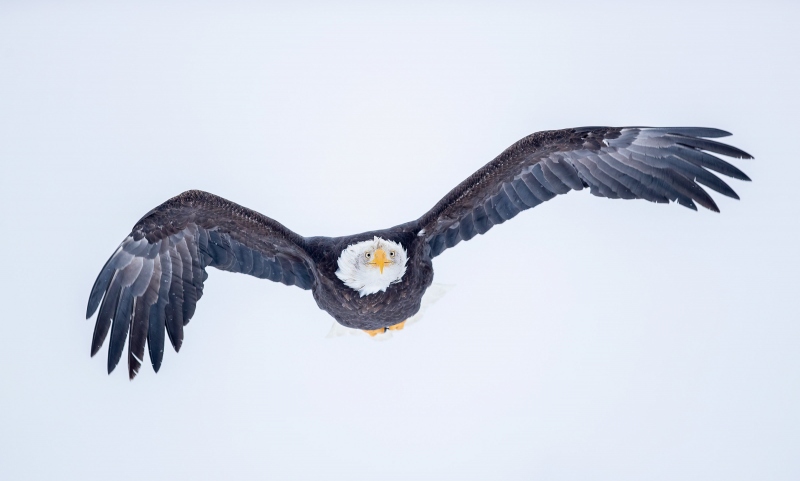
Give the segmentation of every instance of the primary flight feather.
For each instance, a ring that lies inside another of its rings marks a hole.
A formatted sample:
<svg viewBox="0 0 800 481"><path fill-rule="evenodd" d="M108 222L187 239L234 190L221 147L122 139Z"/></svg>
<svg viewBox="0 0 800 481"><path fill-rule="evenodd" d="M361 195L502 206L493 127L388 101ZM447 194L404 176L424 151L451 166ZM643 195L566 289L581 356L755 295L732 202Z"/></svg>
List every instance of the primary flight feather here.
<svg viewBox="0 0 800 481"><path fill-rule="evenodd" d="M721 130L708 128L588 127L534 133L518 141L451 191L419 219L387 229L340 237L303 237L266 216L209 193L193 190L168 200L145 215L108 260L95 281L87 307L87 320L98 310L90 354L96 355L109 333L108 373L117 366L128 338L128 369L131 380L140 371L146 345L155 372L161 367L166 334L176 352L181 348L184 327L193 315L207 276L206 267L242 273L311 290L316 303L340 324L374 334L400 325L420 309L420 302L433 277L432 259L444 251L560 194L588 187L595 196L667 203L675 201L696 211L696 203L718 213L718 207L701 185L737 200L737 194L713 172L741 180L750 180L740 169L712 154L741 158L753 158L740 149L710 139L731 135Z"/></svg>

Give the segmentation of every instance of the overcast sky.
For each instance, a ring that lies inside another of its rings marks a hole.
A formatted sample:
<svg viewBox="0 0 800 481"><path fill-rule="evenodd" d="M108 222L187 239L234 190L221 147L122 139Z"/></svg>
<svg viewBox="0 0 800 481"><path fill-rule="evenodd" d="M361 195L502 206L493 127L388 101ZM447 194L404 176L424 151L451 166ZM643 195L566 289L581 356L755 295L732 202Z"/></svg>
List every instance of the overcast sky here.
<svg viewBox="0 0 800 481"><path fill-rule="evenodd" d="M315 479L782 480L800 479L800 316L797 309L800 263L800 203L797 199L800 17L798 2L550 2L379 6L354 3L326 6L232 2L0 2L0 203L3 260L0 374L0 479ZM147 364L133 383L122 366L107 376L104 347L96 358L88 357L94 321L83 320L89 289L105 261L144 212L186 189L204 189L259 211L304 235L345 235L399 224L421 216L445 193L512 143L533 131L586 125L695 125L722 128L736 134L727 140L757 157L735 162L754 182L730 181L741 202L713 194L723 213L592 197L587 190L556 198L435 259L435 282L455 286L416 323L384 343L363 336L325 337L333 322L307 291L212 269L180 354L169 351L157 376Z"/></svg>

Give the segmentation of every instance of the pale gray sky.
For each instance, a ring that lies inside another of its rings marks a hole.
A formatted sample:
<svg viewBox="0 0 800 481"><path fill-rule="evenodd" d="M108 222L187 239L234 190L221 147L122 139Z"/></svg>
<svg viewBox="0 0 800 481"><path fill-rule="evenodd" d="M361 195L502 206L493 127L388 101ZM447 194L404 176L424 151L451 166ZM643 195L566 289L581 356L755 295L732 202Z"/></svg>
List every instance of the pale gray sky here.
<svg viewBox="0 0 800 481"><path fill-rule="evenodd" d="M637 2L506 3L301 6L246 2L3 2L0 8L0 204L3 260L0 380L0 479L303 479L792 480L800 478L800 317L797 313L800 209L794 185L800 173L794 145L798 136L800 8L796 2ZM715 195L721 214L637 201L610 201L577 191L536 208L435 259L436 281L456 286L417 323L385 343L354 336L326 340L332 320L304 290L212 270L179 356L169 351L157 376L148 365L132 384L123 368L105 375L105 347L97 358L88 358L93 322L82 319L90 287L106 259L145 211L189 188L205 189L262 212L304 235L344 235L397 224L418 217L460 181L518 139L534 131L584 125L700 125L730 130L729 142L753 154L757 160L736 162L755 182L730 181L741 202ZM392 182L374 182L385 171Z"/></svg>

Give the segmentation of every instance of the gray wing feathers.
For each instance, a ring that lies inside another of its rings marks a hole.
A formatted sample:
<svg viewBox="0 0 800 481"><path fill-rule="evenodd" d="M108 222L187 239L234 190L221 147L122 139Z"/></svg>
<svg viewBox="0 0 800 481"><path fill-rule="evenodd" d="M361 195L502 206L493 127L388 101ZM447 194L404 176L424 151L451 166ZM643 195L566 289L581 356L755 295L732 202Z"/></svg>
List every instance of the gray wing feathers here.
<svg viewBox="0 0 800 481"><path fill-rule="evenodd" d="M194 315L196 304L202 296L207 266L242 273L308 289L313 286L315 273L305 251L294 242L298 237L278 224L264 226L265 221L249 224L233 219L237 212L225 213L225 209L242 208L210 194L190 191L167 202L144 217L106 263L93 285L87 308L87 319L99 308L90 353L96 355L110 331L107 371L112 372L121 358L126 338L129 344L128 357L129 377L134 378L142 364L146 344L154 370L159 371L163 357L165 332L176 352L180 349L183 339L183 328ZM247 210L246 215L259 215Z"/></svg>
<svg viewBox="0 0 800 481"><path fill-rule="evenodd" d="M750 180L740 169L710 153L737 158L752 158L749 154L737 148L709 139L728 136L728 132L710 128L682 127L658 128L636 127L621 128L599 127L580 128L536 133L519 141L458 186L417 222L425 233L432 258L463 240L467 240L555 196L587 187L593 195L615 199L642 199L659 203L676 202L696 211L696 203L713 211L719 211L715 202L700 185L732 198L739 198L730 186L713 172L742 180Z"/></svg>

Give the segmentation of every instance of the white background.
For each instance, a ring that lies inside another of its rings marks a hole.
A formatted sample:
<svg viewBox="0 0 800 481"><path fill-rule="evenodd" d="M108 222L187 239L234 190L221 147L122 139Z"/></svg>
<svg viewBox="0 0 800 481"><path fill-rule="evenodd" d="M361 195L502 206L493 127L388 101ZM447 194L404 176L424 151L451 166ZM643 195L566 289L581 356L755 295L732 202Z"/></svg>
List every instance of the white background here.
<svg viewBox="0 0 800 481"><path fill-rule="evenodd" d="M318 479L787 480L800 478L800 318L797 314L800 214L795 185L800 169L797 153L800 13L797 2L546 2L518 4L294 4L174 2L3 2L0 6L0 191L3 314L0 326L0 479ZM702 125L733 131L731 143L755 155L756 161L735 161L754 181L730 181L742 201L716 196L722 214L637 201L609 201L578 191L533 209L435 259L436 281L456 286L417 323L385 343L358 336L325 339L332 321L304 290L212 270L180 355L168 352L158 376L148 366L130 383L124 365L107 377L104 348L94 360L88 356L94 322L82 319L89 291L100 268L139 217L165 199L191 188L207 190L271 216L303 235L342 235L395 225L420 216L450 189L513 142L534 131L584 125Z"/></svg>

